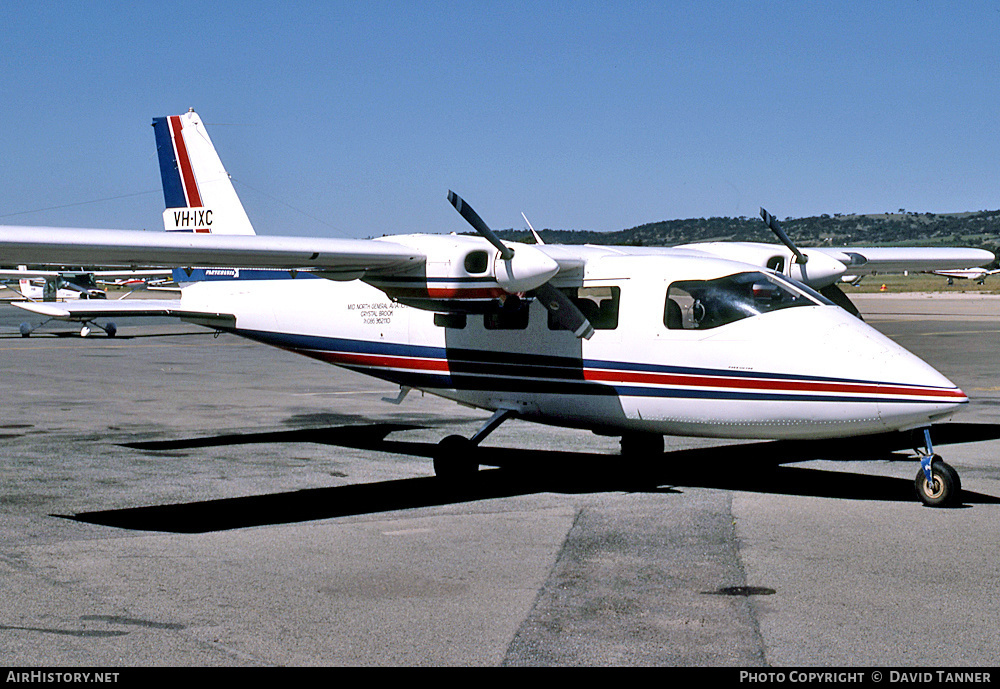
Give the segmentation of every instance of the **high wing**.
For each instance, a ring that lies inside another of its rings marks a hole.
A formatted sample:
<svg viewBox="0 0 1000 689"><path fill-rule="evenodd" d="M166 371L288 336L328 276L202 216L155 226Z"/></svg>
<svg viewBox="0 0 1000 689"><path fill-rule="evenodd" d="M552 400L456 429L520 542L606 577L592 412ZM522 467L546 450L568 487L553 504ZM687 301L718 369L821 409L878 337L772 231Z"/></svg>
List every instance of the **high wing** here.
<svg viewBox="0 0 1000 689"><path fill-rule="evenodd" d="M138 270L48 270L24 269L0 269L0 280L48 278L55 278L67 275L87 275L103 279L165 277L170 276L170 271L162 269Z"/></svg>
<svg viewBox="0 0 1000 689"><path fill-rule="evenodd" d="M845 247L814 249L846 264L849 275L872 275L878 273L926 272L966 269L987 265L996 257L990 252L982 249L949 247Z"/></svg>
<svg viewBox="0 0 1000 689"><path fill-rule="evenodd" d="M22 270L4 269L0 269L0 280L13 280L26 279L49 278L56 278L62 276L62 271L54 270L30 270L26 269Z"/></svg>
<svg viewBox="0 0 1000 689"><path fill-rule="evenodd" d="M936 247L838 247L798 248L781 227L776 217L761 207L760 215L764 223L775 235L783 245L752 243L717 242L686 245L686 248L767 267L787 275L820 290L828 289L837 293L836 283L846 276L857 277L883 272L897 273L972 268L987 265L996 259L990 251L970 248Z"/></svg>
<svg viewBox="0 0 1000 689"><path fill-rule="evenodd" d="M422 268L426 259L423 252L399 244L376 240L264 237L253 235L220 235L114 230L5 226L0 228L0 260L9 264L56 265L82 264L126 267L131 271L147 267L240 267L286 270L293 276L299 273L312 273L329 279L346 280L372 275L403 273ZM98 318L149 316L173 316L211 327L231 325L233 317L228 314L181 309L176 302L169 300L116 299L112 300L83 300L79 302L14 302L15 306L51 319L88 322Z"/></svg>
<svg viewBox="0 0 1000 689"><path fill-rule="evenodd" d="M7 264L19 263L41 265L84 264L127 267L132 270L147 267L186 267L190 266L268 268L293 271L308 271L333 279L354 279L372 273L405 271L421 266L426 258L423 252L388 241L315 238L214 235L136 231L12 226L2 226L0 230L0 260Z"/></svg>
<svg viewBox="0 0 1000 689"><path fill-rule="evenodd" d="M833 248L804 247L800 251L808 260L803 264L799 263L791 250L776 244L740 242L710 242L689 244L677 247L771 268L818 289L834 284L844 275L861 276L879 273L928 272L940 270L967 269L987 265L996 259L990 251L973 248L941 247L853 247Z"/></svg>

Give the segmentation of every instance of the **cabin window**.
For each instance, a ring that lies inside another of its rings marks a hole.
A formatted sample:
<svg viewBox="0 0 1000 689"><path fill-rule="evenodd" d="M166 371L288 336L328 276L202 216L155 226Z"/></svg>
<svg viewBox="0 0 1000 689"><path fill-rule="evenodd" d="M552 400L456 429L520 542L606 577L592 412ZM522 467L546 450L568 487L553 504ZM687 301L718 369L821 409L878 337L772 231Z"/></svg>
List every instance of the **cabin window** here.
<svg viewBox="0 0 1000 689"><path fill-rule="evenodd" d="M464 262L465 271L470 274L482 274L487 272L489 263L489 254L485 251L477 250L466 255Z"/></svg>
<svg viewBox="0 0 1000 689"><path fill-rule="evenodd" d="M433 321L435 326L454 329L462 329L466 327L467 317L465 313L435 313Z"/></svg>
<svg viewBox="0 0 1000 689"><path fill-rule="evenodd" d="M599 286L565 289L563 291L581 311L591 324L595 330L613 330L618 327L620 299L620 288L616 286ZM549 330L561 329L550 313L548 321Z"/></svg>
<svg viewBox="0 0 1000 689"><path fill-rule="evenodd" d="M803 286L795 285L775 276L759 272L747 272L712 280L683 281L672 283L668 289L663 316L664 325L670 329L711 329L746 318L781 309L800 306L811 306L829 303L826 299Z"/></svg>

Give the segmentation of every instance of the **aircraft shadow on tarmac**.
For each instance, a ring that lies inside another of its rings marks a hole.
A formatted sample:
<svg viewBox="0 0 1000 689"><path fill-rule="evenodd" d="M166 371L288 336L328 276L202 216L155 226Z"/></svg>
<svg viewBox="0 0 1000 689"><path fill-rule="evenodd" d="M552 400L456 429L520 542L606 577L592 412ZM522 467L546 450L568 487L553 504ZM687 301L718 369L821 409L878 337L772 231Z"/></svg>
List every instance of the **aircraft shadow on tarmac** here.
<svg viewBox="0 0 1000 689"><path fill-rule="evenodd" d="M917 467L910 454L898 453L913 446L907 433L836 441L773 441L671 451L646 461L625 458L621 455L487 447L479 448L480 464L497 468L485 469L458 487L429 476L264 495L53 516L126 529L186 533L198 533L402 510L548 492L570 494L617 492L678 493L693 487L843 499L915 502L912 478L897 478L785 465L817 459L860 461L895 459ZM387 440L388 433L418 428L412 425L382 423L127 444L139 450L169 450L249 443L308 442L412 456L433 457L436 443ZM936 445L1000 439L1000 424L951 424L934 429ZM965 490L962 497L963 504L1000 504L1000 498Z"/></svg>

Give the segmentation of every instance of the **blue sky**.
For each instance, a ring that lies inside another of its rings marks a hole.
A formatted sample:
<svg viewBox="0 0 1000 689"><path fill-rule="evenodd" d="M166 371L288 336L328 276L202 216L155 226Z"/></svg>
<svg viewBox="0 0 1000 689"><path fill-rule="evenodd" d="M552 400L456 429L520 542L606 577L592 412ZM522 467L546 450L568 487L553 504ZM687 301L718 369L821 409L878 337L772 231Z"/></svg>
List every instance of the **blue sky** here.
<svg viewBox="0 0 1000 689"><path fill-rule="evenodd" d="M5 2L0 9L4 38L0 100L0 223L159 229L163 204L150 120L195 108L202 116L259 233L362 237L409 232L467 231L467 226L446 201L448 188L460 193L493 228L523 227L522 210L537 228L614 230L671 218L754 215L762 205L780 217L896 210L947 212L1000 208L1000 0L992 2L562 2L185 2Z"/></svg>

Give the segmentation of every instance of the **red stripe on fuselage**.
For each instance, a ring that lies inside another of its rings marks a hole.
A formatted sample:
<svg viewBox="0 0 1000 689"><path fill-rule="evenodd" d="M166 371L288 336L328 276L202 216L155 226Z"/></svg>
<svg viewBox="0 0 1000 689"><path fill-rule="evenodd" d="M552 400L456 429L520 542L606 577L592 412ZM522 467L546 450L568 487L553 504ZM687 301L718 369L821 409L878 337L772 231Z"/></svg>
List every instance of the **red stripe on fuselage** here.
<svg viewBox="0 0 1000 689"><path fill-rule="evenodd" d="M359 354L327 351L319 352L311 352L307 350L300 350L304 353L334 364L388 368L425 370L445 373L449 373L448 361L439 359L423 359L385 355Z"/></svg>
<svg viewBox="0 0 1000 689"><path fill-rule="evenodd" d="M585 369L583 379L597 382L666 385L689 387L719 387L741 389L756 389L770 392L780 391L894 395L918 397L941 397L959 399L967 397L961 390L885 385L877 383L864 383L804 381L675 374Z"/></svg>
<svg viewBox="0 0 1000 689"><path fill-rule="evenodd" d="M179 115L169 117L178 166L189 207L202 207L203 205L182 134L182 127Z"/></svg>

